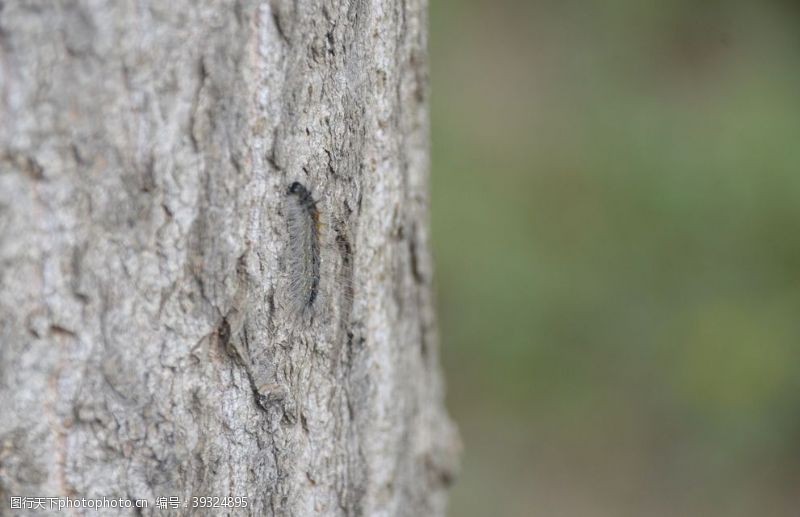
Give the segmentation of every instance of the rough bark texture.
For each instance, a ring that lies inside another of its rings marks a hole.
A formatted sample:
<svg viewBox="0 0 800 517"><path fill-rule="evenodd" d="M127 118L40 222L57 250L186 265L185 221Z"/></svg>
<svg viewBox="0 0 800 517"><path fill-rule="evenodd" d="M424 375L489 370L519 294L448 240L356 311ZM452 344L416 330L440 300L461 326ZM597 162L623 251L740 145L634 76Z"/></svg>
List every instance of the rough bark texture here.
<svg viewBox="0 0 800 517"><path fill-rule="evenodd" d="M246 496L252 515L442 515L454 461L454 433L444 411L431 292L432 270L428 244L428 161L426 16L424 0L226 2L82 0L0 1L0 512L8 511L11 496L121 497L154 499L160 496ZM285 208L287 186L297 180L310 187L321 215L321 285L311 318L297 318L285 300L287 235Z"/></svg>

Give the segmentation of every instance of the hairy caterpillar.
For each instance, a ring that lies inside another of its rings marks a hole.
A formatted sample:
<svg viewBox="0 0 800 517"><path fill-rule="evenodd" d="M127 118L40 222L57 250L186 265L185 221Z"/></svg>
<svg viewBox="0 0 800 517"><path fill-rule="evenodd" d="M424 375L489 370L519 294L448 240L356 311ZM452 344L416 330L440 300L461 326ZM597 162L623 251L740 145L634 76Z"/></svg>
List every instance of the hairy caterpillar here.
<svg viewBox="0 0 800 517"><path fill-rule="evenodd" d="M304 313L311 309L318 295L320 280L320 237L319 232L320 224L319 213L310 191L304 186L298 182L293 182L288 190L287 219L289 239L287 259L288 289L288 300L293 311L299 314Z"/></svg>

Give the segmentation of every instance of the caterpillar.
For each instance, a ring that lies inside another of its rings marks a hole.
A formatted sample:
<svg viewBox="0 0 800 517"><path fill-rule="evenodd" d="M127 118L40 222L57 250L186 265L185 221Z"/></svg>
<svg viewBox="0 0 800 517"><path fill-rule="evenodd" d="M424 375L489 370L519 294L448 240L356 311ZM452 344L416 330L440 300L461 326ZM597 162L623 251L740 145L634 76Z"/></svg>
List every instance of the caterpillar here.
<svg viewBox="0 0 800 517"><path fill-rule="evenodd" d="M289 239L287 258L288 290L288 300L291 307L298 314L304 313L310 310L318 296L320 281L320 221L319 212L310 190L298 182L293 182L288 189L287 216L287 223Z"/></svg>

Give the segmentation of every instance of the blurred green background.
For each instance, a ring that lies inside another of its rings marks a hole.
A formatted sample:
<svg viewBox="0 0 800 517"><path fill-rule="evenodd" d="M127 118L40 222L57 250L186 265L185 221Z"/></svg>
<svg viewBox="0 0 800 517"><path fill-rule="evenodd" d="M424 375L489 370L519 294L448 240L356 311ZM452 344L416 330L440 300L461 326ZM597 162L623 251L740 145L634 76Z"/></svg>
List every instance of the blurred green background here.
<svg viewBox="0 0 800 517"><path fill-rule="evenodd" d="M448 404L464 441L461 472L449 503L451 516L796 516L800 510L800 98L800 6L793 2L611 0L594 2L548 1L431 0L430 29L433 149L433 225L444 363L448 382Z"/></svg>

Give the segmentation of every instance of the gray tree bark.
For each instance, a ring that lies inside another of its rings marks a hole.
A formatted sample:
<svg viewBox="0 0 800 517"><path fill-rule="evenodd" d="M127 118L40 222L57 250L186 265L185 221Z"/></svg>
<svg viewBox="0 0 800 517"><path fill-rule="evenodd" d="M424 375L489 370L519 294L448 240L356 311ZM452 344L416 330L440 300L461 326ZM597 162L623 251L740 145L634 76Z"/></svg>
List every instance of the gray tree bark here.
<svg viewBox="0 0 800 517"><path fill-rule="evenodd" d="M428 216L428 91L425 0L336 2L320 0L250 1L0 0L0 469L0 514L9 512L12 496L149 499L146 514L198 514L190 507L161 513L152 507L157 497L247 497L248 507L207 512L264 515L442 515L458 442L444 409L431 286ZM286 302L286 189L295 180L311 188L320 214L321 283L311 316L299 318Z"/></svg>

